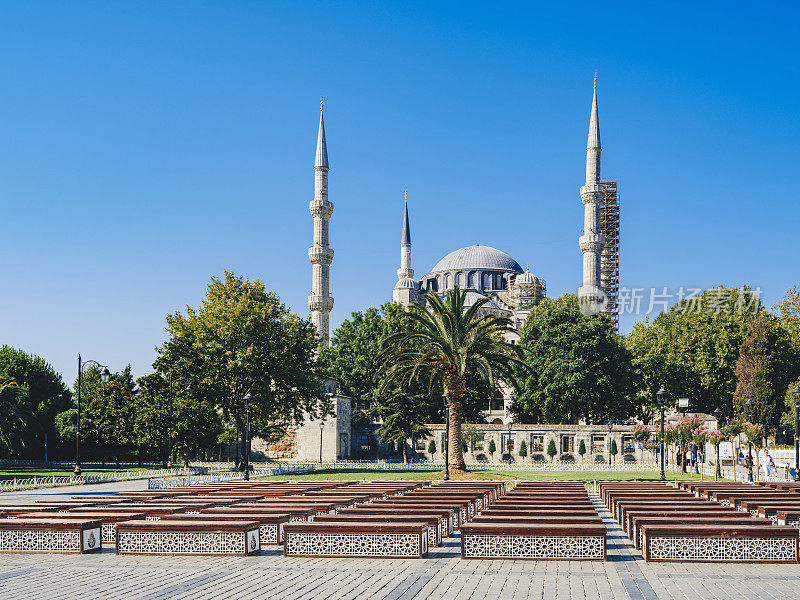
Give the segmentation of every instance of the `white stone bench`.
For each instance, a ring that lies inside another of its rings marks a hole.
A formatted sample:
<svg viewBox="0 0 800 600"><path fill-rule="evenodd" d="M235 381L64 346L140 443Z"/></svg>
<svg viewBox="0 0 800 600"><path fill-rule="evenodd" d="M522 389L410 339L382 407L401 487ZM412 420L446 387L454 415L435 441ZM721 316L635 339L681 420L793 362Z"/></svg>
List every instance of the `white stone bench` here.
<svg viewBox="0 0 800 600"><path fill-rule="evenodd" d="M644 525L640 527L643 532L642 545L644 557L648 561L692 562L739 562L798 563L798 545L800 530L794 528L757 525L731 525L725 524L703 525L679 524L681 525Z"/></svg>
<svg viewBox="0 0 800 600"><path fill-rule="evenodd" d="M100 520L75 518L71 519L29 519L17 518L15 519L0 519L0 552L83 553L98 551L102 548L101 524Z"/></svg>
<svg viewBox="0 0 800 600"><path fill-rule="evenodd" d="M117 523L116 554L135 554L244 555L257 554L260 550L260 531L258 522L206 520L172 521L166 520L151 521L146 520L139 520Z"/></svg>
<svg viewBox="0 0 800 600"><path fill-rule="evenodd" d="M499 559L503 558L522 559L587 560L606 560L606 527L602 524L569 524L559 523L556 516L551 523L531 524L503 523L470 523L463 526L461 532L461 558Z"/></svg>
<svg viewBox="0 0 800 600"><path fill-rule="evenodd" d="M306 523L291 523L285 526L284 531L285 538L284 551L285 556L324 557L374 557L419 558L428 555L428 543L427 522L389 523L341 522L322 523L317 521Z"/></svg>

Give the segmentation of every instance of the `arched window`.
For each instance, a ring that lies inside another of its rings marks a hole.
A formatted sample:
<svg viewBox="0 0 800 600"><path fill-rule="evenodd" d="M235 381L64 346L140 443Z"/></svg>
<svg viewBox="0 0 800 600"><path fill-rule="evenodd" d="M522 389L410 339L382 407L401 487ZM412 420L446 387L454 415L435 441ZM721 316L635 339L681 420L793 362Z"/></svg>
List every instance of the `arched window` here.
<svg viewBox="0 0 800 600"><path fill-rule="evenodd" d="M442 292L447 290L451 287L450 282L451 282L450 275L451 274L448 273L444 274L444 280Z"/></svg>
<svg viewBox="0 0 800 600"><path fill-rule="evenodd" d="M476 279L476 274L474 271L469 273L468 278L468 287L475 289L477 289L478 285Z"/></svg>
<svg viewBox="0 0 800 600"><path fill-rule="evenodd" d="M463 273L459 272L455 274L455 285L459 287L459 288L463 288L464 287L463 280Z"/></svg>
<svg viewBox="0 0 800 600"><path fill-rule="evenodd" d="M492 275L489 273L484 273L483 278L483 284L482 291L487 291L491 289L492 289Z"/></svg>

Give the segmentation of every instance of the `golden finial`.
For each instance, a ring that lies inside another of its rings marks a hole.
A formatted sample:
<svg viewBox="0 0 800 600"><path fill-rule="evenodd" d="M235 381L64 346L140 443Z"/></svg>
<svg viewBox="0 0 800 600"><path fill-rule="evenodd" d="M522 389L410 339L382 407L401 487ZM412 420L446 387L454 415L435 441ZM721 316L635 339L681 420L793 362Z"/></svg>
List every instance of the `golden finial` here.
<svg viewBox="0 0 800 600"><path fill-rule="evenodd" d="M596 92L597 86L597 72L595 72L594 79L594 89Z"/></svg>
<svg viewBox="0 0 800 600"><path fill-rule="evenodd" d="M407 204L407 188L405 191L405 201Z"/></svg>
<svg viewBox="0 0 800 600"><path fill-rule="evenodd" d="M320 101L320 110L322 113L323 109L323 99L321 96Z"/></svg>

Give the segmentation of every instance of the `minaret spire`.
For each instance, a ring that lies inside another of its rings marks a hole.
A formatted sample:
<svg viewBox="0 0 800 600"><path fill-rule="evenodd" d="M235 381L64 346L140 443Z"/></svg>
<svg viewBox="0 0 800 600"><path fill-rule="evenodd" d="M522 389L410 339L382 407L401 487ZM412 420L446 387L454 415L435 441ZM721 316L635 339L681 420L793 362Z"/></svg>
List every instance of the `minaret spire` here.
<svg viewBox="0 0 800 600"><path fill-rule="evenodd" d="M404 210L404 214L401 239L401 248L400 267L397 271L398 281L393 291L393 301L407 306L418 301L419 297L418 284L413 278L414 274L411 264L411 243L410 228L408 212L408 197L407 189L405 193Z"/></svg>
<svg viewBox="0 0 800 600"><path fill-rule="evenodd" d="M332 310L334 301L330 294L330 267L334 254L329 245L329 220L333 211L333 204L328 199L328 177L329 167L323 116L323 103L320 99L320 116L315 164L315 195L309 206L314 222L313 244L309 249L309 258L312 265L312 294L307 298L312 320L319 336L321 346L327 346L329 339L329 314Z"/></svg>
<svg viewBox="0 0 800 600"><path fill-rule="evenodd" d="M600 230L600 217L599 208L601 204L603 192L600 183L600 160L601 150L597 101L597 75L595 74L593 95L587 144L586 181L580 190L581 198L584 205L584 235L579 238L579 246L583 255L583 278L578 293L584 312L593 313L603 310L605 299L603 291L600 287L601 275L601 254L605 242Z"/></svg>

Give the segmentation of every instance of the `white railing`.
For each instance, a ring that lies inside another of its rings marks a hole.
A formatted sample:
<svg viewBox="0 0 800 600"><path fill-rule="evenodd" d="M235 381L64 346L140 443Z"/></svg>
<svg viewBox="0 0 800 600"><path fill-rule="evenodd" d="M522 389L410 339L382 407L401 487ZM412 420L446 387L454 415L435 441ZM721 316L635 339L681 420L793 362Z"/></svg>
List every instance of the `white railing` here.
<svg viewBox="0 0 800 600"><path fill-rule="evenodd" d="M0 481L0 492L43 488L92 484L153 478L154 477L165 477L182 474L183 469L151 469L147 470L125 471L81 475L36 477L7 479Z"/></svg>
<svg viewBox="0 0 800 600"><path fill-rule="evenodd" d="M562 471L566 472L579 471L617 471L658 472L660 468L657 464L643 463L617 462L610 465L606 462L602 463L559 462L507 463L497 462L487 463L465 463L468 471L533 471L542 472ZM446 467L443 462L420 461L407 463L399 461L345 461L341 461L317 463L318 469L355 470L386 471L439 471ZM667 464L666 471L673 471L680 470L679 466Z"/></svg>
<svg viewBox="0 0 800 600"><path fill-rule="evenodd" d="M220 472L203 475L197 475L181 477L158 478L148 479L148 489L165 489L185 487L195 485L243 480L245 472L239 471ZM281 475L298 474L313 472L317 466L313 464L297 465L287 465L270 468L256 468L249 472L250 478Z"/></svg>

